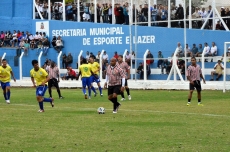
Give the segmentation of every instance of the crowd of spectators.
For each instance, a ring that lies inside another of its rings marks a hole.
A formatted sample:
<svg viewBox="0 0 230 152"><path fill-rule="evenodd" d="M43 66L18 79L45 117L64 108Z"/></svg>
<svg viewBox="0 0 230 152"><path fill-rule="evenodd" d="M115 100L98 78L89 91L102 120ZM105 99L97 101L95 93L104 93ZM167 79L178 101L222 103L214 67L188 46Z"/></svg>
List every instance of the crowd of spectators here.
<svg viewBox="0 0 230 152"><path fill-rule="evenodd" d="M148 4L138 5L140 6L135 6L135 4L131 7L129 3L125 2L122 4L117 3L113 6L109 3L100 4L96 4L96 17L98 23L108 23L112 24L112 16L115 15L115 24L126 24L126 25L130 24L130 18L131 18L133 24L136 20L139 25L148 25L147 23L149 19L148 14L148 8L149 8ZM171 5L171 9L169 10L167 5L158 4L156 5L150 6L150 18L152 26L159 26L166 27L168 23L167 21L170 17L171 23L171 27L179 27L183 28L185 26L183 21L184 17L184 7L180 4L177 6ZM44 19L48 19L49 11L51 14L51 19L56 20L63 20L63 6L62 2L49 3L51 4L50 11L48 9L48 5L47 1L36 0L36 5L38 9L35 9L35 15L36 19L40 19L39 11ZM214 17L213 16L213 12L211 15L212 6L209 6L208 8L192 6L192 19L193 17L192 26L194 28L200 28L205 21L209 14L210 14L210 18ZM84 3L80 2L79 6L80 10L80 21L94 22L95 20L94 13L95 15L95 10L94 3ZM76 3L66 3L65 8L66 20L73 21L77 21L78 13L78 7ZM221 7L220 13L229 29L230 27L230 12L228 8ZM225 30L223 25L219 20L216 25L216 30ZM213 19L209 19L205 27L207 29L212 29L212 20ZM186 9L186 18L188 18L189 12L189 6ZM131 13L132 12L132 16L133 17L129 17ZM188 26L188 22L186 22L186 27ZM112 14L112 10L114 10L114 14ZM169 11L171 15L169 17ZM154 22L156 21L162 21L160 22Z"/></svg>

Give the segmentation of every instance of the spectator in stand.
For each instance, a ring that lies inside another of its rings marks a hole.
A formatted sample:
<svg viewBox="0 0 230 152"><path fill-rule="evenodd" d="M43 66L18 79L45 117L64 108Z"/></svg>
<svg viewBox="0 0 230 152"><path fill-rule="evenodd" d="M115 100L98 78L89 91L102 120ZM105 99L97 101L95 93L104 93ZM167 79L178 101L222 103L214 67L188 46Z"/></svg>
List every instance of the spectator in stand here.
<svg viewBox="0 0 230 152"><path fill-rule="evenodd" d="M123 9L120 5L119 3L117 6L118 15L118 19L117 24L123 24L124 22L124 18Z"/></svg>
<svg viewBox="0 0 230 152"><path fill-rule="evenodd" d="M25 56L28 56L28 52L30 45L28 42L28 40L23 41L25 42L24 45L24 52Z"/></svg>
<svg viewBox="0 0 230 152"><path fill-rule="evenodd" d="M125 21L125 25L129 25L129 4L126 2L123 8L123 12Z"/></svg>
<svg viewBox="0 0 230 152"><path fill-rule="evenodd" d="M43 48L45 57L46 56L48 52L49 47L50 45L49 46L50 43L48 39L49 38L45 38L43 42Z"/></svg>
<svg viewBox="0 0 230 152"><path fill-rule="evenodd" d="M99 63L100 63L100 56L101 52L99 50L98 53L96 56L96 60L95 61Z"/></svg>
<svg viewBox="0 0 230 152"><path fill-rule="evenodd" d="M181 44L179 41L177 44L177 51L176 56L180 57L184 57L184 55Z"/></svg>
<svg viewBox="0 0 230 152"><path fill-rule="evenodd" d="M212 29L212 24L213 24L212 20L213 16L213 13L211 13L212 9L212 7L213 6L209 5L209 9L207 13L208 16L211 12L210 18L212 18L208 20L209 29Z"/></svg>
<svg viewBox="0 0 230 152"><path fill-rule="evenodd" d="M169 73L171 69L170 67L169 69L170 63L168 60L169 59L164 59L161 65L161 73L164 74L164 68L166 71L165 73L168 74L169 74Z"/></svg>
<svg viewBox="0 0 230 152"><path fill-rule="evenodd" d="M94 22L95 9L94 8L94 3L91 3L89 10L90 10L90 16L91 22Z"/></svg>
<svg viewBox="0 0 230 152"><path fill-rule="evenodd" d="M205 45L204 50L204 56L207 57L210 51L210 46L209 48L208 43L204 43L204 47ZM206 58L205 61L206 62L208 62Z"/></svg>
<svg viewBox="0 0 230 152"><path fill-rule="evenodd" d="M85 58L87 61L88 62L90 55L89 51L86 52L86 57Z"/></svg>
<svg viewBox="0 0 230 152"><path fill-rule="evenodd" d="M117 52L115 52L113 57L117 60L118 60L119 54L118 56Z"/></svg>
<svg viewBox="0 0 230 152"><path fill-rule="evenodd" d="M201 57L202 53L203 53L203 49L202 44L199 44L198 51L196 54L196 57ZM200 63L200 58L199 61Z"/></svg>
<svg viewBox="0 0 230 152"><path fill-rule="evenodd" d="M73 21L77 21L77 5L75 4L74 3L72 9L71 7L72 13L72 15Z"/></svg>
<svg viewBox="0 0 230 152"><path fill-rule="evenodd" d="M40 50L43 51L43 44L41 40L38 42L37 49L37 55L39 55L40 51L39 53Z"/></svg>
<svg viewBox="0 0 230 152"><path fill-rule="evenodd" d="M105 4L104 5L102 12L103 10L103 23L108 23L108 14L109 8L107 3Z"/></svg>
<svg viewBox="0 0 230 152"><path fill-rule="evenodd" d="M156 21L158 12L157 7L158 6L154 5L151 11L151 21ZM151 24L155 26L158 24L156 23Z"/></svg>
<svg viewBox="0 0 230 152"><path fill-rule="evenodd" d="M65 62L65 67L68 67L72 64L73 60L73 55L72 57L71 53L68 53L68 57L67 55Z"/></svg>
<svg viewBox="0 0 230 152"><path fill-rule="evenodd" d="M67 20L73 20L73 13L72 8L72 4L70 1L67 5L66 3L66 10Z"/></svg>
<svg viewBox="0 0 230 152"><path fill-rule="evenodd" d="M136 52L132 51L131 58L133 64L135 64L135 53Z"/></svg>
<svg viewBox="0 0 230 152"><path fill-rule="evenodd" d="M71 68L73 67L67 67L68 72L68 76L66 76L67 81L69 79L71 79L72 80L77 78L76 72Z"/></svg>
<svg viewBox="0 0 230 152"><path fill-rule="evenodd" d="M142 22L148 22L148 4L145 4L143 9L142 7L141 14L143 14L143 18ZM147 24L143 24L146 25L147 27Z"/></svg>
<svg viewBox="0 0 230 152"><path fill-rule="evenodd" d="M201 18L199 10L198 6L197 8L196 6L195 11L192 15L193 19L196 19ZM202 22L199 20L195 20L191 22L195 23L192 25L198 26L193 28L200 28L202 26Z"/></svg>
<svg viewBox="0 0 230 152"><path fill-rule="evenodd" d="M149 65L153 63L154 61L154 57L149 50L148 53L146 57L146 63Z"/></svg>
<svg viewBox="0 0 230 152"><path fill-rule="evenodd" d="M11 46L11 47L15 47L15 42L17 44L18 41L17 37L17 33L14 29L14 33L12 35L12 40L10 40Z"/></svg>
<svg viewBox="0 0 230 152"><path fill-rule="evenodd" d="M138 11L135 7L135 4L134 3L132 7L132 11L133 15L132 13L133 18L132 21L134 25L135 21L136 19L137 21ZM136 11L136 12L135 13L135 11Z"/></svg>
<svg viewBox="0 0 230 152"><path fill-rule="evenodd" d="M142 80L144 77L144 72L143 63L139 63L139 67L137 69L137 73L140 74L140 78L138 78Z"/></svg>
<svg viewBox="0 0 230 152"><path fill-rule="evenodd" d="M84 11L84 7L81 1L80 3L80 21L83 22L83 17Z"/></svg>
<svg viewBox="0 0 230 152"><path fill-rule="evenodd" d="M103 62L102 60L103 65L104 63L108 63L109 59L109 57L107 53L106 52L105 50L102 56Z"/></svg>
<svg viewBox="0 0 230 152"><path fill-rule="evenodd" d="M221 17L225 17L226 16L226 12L224 7L221 7L221 12L220 10L221 16ZM225 23L226 21L226 19L222 19L224 20Z"/></svg>
<svg viewBox="0 0 230 152"><path fill-rule="evenodd" d="M0 44L1 42L0 46L3 46L4 38L5 38L5 34L2 30L1 32L0 37Z"/></svg>
<svg viewBox="0 0 230 152"><path fill-rule="evenodd" d="M225 16L228 17L226 20L227 23L226 24L230 30L230 12L229 8L226 8Z"/></svg>
<svg viewBox="0 0 230 152"><path fill-rule="evenodd" d="M109 65L109 63L105 63L102 68L103 72L102 74L102 78L105 79L106 75L107 68Z"/></svg>
<svg viewBox="0 0 230 152"><path fill-rule="evenodd" d="M131 63L131 60L132 56L129 52L128 50L125 56L125 60L126 62L130 67Z"/></svg>
<svg viewBox="0 0 230 152"><path fill-rule="evenodd" d="M184 19L184 10L181 4L179 4L179 7L177 9L176 14L175 12L176 18L181 20ZM180 22L180 27L183 28L184 28L184 23L182 22L184 21ZM179 24L179 23L178 22L178 24Z"/></svg>
<svg viewBox="0 0 230 152"><path fill-rule="evenodd" d="M163 59L164 57L161 51L159 51L158 54L158 60L157 67L160 68L161 68L162 64L164 60Z"/></svg>
<svg viewBox="0 0 230 152"><path fill-rule="evenodd" d="M100 4L97 4L97 23L100 23L101 18L101 14L102 12Z"/></svg>
<svg viewBox="0 0 230 152"><path fill-rule="evenodd" d="M196 44L193 44L193 49L192 47L191 54L192 54L191 57L196 57L198 52L198 47L197 49Z"/></svg>
<svg viewBox="0 0 230 152"><path fill-rule="evenodd" d="M5 34L4 43L3 45L7 47L10 47L10 40L12 39L12 35L10 31L9 31Z"/></svg>
<svg viewBox="0 0 230 152"><path fill-rule="evenodd" d="M218 81L221 76L222 76L224 68L223 63L222 65L221 60L218 60L218 63L215 64L214 69L216 71L212 71L211 73L211 77L210 81L213 81L214 79L214 75L217 75L216 81Z"/></svg>
<svg viewBox="0 0 230 152"><path fill-rule="evenodd" d="M56 49L59 54L61 50L62 52L63 45L64 47L63 42L60 36L59 35L56 41L56 45L55 49Z"/></svg>
<svg viewBox="0 0 230 152"><path fill-rule="evenodd" d="M216 30L221 30L221 25L220 21L217 21L216 28Z"/></svg>
<svg viewBox="0 0 230 152"><path fill-rule="evenodd" d="M65 69L67 68L66 63L66 61L67 57L65 53L62 55L62 68Z"/></svg>
<svg viewBox="0 0 230 152"><path fill-rule="evenodd" d="M217 55L217 47L215 43L216 42L212 42L212 46L208 54L204 55L207 57L208 56L212 56L212 57ZM211 59L211 62L213 62L213 59Z"/></svg>
<svg viewBox="0 0 230 152"><path fill-rule="evenodd" d="M56 36L53 36L53 38L51 42L51 43L54 49L56 46L56 40L57 40Z"/></svg>
<svg viewBox="0 0 230 152"><path fill-rule="evenodd" d="M109 6L108 15L109 19L109 23L112 24L112 14L113 16L112 11L112 5L110 3L109 5L108 8Z"/></svg>
<svg viewBox="0 0 230 152"><path fill-rule="evenodd" d="M192 57L192 51L191 53L190 48L187 43L186 46L184 49L184 54L185 52L187 57Z"/></svg>

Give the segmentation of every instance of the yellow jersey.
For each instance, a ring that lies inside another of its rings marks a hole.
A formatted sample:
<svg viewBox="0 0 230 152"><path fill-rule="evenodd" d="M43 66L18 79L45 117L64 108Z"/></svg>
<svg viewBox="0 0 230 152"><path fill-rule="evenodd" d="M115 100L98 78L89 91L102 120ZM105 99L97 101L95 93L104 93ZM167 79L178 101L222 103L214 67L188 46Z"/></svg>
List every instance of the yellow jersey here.
<svg viewBox="0 0 230 152"><path fill-rule="evenodd" d="M41 85L43 81L45 81L48 75L48 74L43 68L39 68L39 69L40 70L36 71L33 69L35 68L31 69L30 74L31 77L35 79L36 83L37 86ZM48 84L47 82L46 84Z"/></svg>
<svg viewBox="0 0 230 152"><path fill-rule="evenodd" d="M87 64L82 64L81 66L80 64L79 71L81 71L81 76L84 77L90 77L91 76L91 72L92 68L91 70L91 65Z"/></svg>
<svg viewBox="0 0 230 152"><path fill-rule="evenodd" d="M10 82L11 78L11 75L12 69L8 64L5 68L1 66L0 67L0 81L4 83L9 82Z"/></svg>
<svg viewBox="0 0 230 152"><path fill-rule="evenodd" d="M98 62L94 62L93 64L89 63L91 65L92 71L93 73L99 75L100 66Z"/></svg>

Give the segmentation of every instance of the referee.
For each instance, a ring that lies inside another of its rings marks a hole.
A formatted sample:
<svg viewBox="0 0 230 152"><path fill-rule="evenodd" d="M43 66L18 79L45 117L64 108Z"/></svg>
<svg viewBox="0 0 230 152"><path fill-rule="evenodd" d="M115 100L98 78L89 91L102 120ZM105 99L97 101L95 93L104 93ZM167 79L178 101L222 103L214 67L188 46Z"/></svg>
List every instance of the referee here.
<svg viewBox="0 0 230 152"><path fill-rule="evenodd" d="M108 98L113 104L113 113L117 113L118 109L119 108L121 104L117 101L117 95L124 91L125 81L125 77L126 77L125 73L121 67L120 68L119 64L116 64L116 58L112 58L110 61L110 64L107 69L106 74L106 81L104 85L104 88L107 88L107 82L108 84ZM122 78L122 82L121 80Z"/></svg>
<svg viewBox="0 0 230 152"><path fill-rule="evenodd" d="M60 89L58 84L59 82L59 69L55 64L55 62L51 61L50 67L47 69L49 75L50 81L49 79L48 84L49 94L52 99L52 86L56 87L59 97L59 99L63 99L65 97L61 96L61 94Z"/></svg>

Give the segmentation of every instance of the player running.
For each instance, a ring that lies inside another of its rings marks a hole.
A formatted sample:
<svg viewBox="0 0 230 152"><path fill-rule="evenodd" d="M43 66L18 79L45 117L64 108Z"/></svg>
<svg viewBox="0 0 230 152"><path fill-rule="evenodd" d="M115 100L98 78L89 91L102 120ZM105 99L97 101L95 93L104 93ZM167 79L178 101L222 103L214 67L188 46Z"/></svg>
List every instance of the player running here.
<svg viewBox="0 0 230 152"><path fill-rule="evenodd" d="M12 69L8 64L7 66L7 62L6 59L3 59L2 62L2 66L0 66L0 77L1 85L3 92L4 97L7 104L10 104L10 94L11 94L10 89L10 85L11 75L14 80L15 83L16 81L16 80L13 73Z"/></svg>
<svg viewBox="0 0 230 152"><path fill-rule="evenodd" d="M47 72L42 68L39 67L38 62L37 60L32 60L33 70L32 68L30 72L31 80L32 82L34 87L36 87L36 97L40 108L38 112L44 112L43 102L50 102L51 106L54 107L54 99L52 98L44 98L44 95L47 89L47 84L50 79ZM36 84L35 82L36 80Z"/></svg>
<svg viewBox="0 0 230 152"><path fill-rule="evenodd" d="M103 96L102 91L102 87L101 89L99 74L100 70L100 66L98 62L94 62L94 58L92 57L89 58L89 63L91 66L92 71L93 73L90 78L91 82L91 89L93 90L94 94L95 97L97 93L94 87L93 86L93 82L96 82L98 86L99 92L100 90L100 95Z"/></svg>
<svg viewBox="0 0 230 152"><path fill-rule="evenodd" d="M92 73L91 72L91 65L88 64L86 59L84 59L83 58L82 63L79 68L79 73L78 78L81 74L82 78L82 90L86 100L88 97L90 100L91 96L91 84L90 77ZM88 95L87 97L86 89L86 85L88 88Z"/></svg>
<svg viewBox="0 0 230 152"><path fill-rule="evenodd" d="M124 70L126 76L125 81L125 89L127 93L129 101L130 100L131 100L130 90L129 89L127 80L130 79L130 67L127 63L123 61L123 57L124 56L120 55L118 57L118 63L120 67ZM121 101L125 100L124 93L125 92L121 92L122 99L121 100Z"/></svg>

